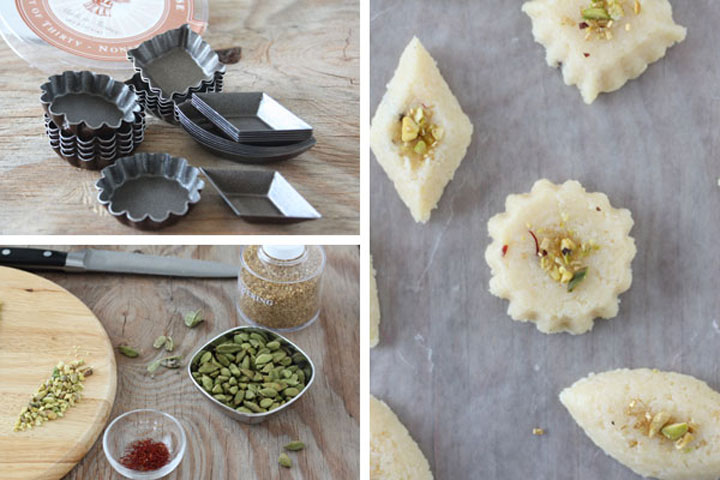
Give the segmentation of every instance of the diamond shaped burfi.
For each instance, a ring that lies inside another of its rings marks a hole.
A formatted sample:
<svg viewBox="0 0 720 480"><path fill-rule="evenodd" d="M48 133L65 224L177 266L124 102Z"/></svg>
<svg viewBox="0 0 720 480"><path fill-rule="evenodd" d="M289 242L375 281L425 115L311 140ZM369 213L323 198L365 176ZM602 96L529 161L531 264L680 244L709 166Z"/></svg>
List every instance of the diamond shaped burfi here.
<svg viewBox="0 0 720 480"><path fill-rule="evenodd" d="M408 207L417 222L426 222L430 217L431 210L436 207L445 187L450 181L465 155L471 140L473 127L437 67L436 63L417 38L413 38L405 49L400 58L399 64L373 119L370 134L370 145L378 161L394 184L399 196Z"/></svg>
<svg viewBox="0 0 720 480"><path fill-rule="evenodd" d="M521 9L532 19L532 30L535 40L546 48L546 62L553 67L561 65L564 82L568 85L577 85L586 104L592 103L601 92L610 92L621 88L626 82L639 76L647 69L648 65L662 58L669 47L685 39L686 29L674 23L671 5L668 0L606 0L602 1L578 0L533 0L525 3Z"/></svg>

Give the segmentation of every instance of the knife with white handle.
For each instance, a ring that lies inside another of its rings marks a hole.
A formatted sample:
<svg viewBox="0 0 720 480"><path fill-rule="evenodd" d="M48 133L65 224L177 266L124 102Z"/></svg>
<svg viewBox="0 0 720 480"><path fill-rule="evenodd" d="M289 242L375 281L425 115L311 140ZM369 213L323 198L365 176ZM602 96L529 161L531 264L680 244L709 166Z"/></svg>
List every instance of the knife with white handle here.
<svg viewBox="0 0 720 480"><path fill-rule="evenodd" d="M0 265L5 266L31 270L60 270L68 272L101 272L203 278L237 278L239 267L222 263L172 257L156 256L134 253L89 249L71 252L63 252L30 248L0 247Z"/></svg>

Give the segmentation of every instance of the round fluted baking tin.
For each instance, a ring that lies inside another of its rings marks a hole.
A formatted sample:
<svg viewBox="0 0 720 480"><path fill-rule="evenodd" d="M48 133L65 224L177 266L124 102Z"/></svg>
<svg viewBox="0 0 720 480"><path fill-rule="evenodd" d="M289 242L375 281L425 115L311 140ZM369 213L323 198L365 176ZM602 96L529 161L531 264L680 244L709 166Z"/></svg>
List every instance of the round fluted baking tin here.
<svg viewBox="0 0 720 480"><path fill-rule="evenodd" d="M135 113L142 111L142 106L138 101L138 97L133 89L107 75L86 71L77 72L67 71L60 74L49 77L47 82L42 85L41 103L46 113L58 127L76 134L87 135L98 135L110 133L135 120Z"/></svg>
<svg viewBox="0 0 720 480"><path fill-rule="evenodd" d="M100 178L96 184L98 191L98 201L107 207L109 213L121 222L136 228L153 230L166 227L176 222L190 211L193 206L200 201L200 193L205 184L199 177L199 169L190 165L185 158L172 156L166 153L140 153L132 156L120 158L113 165L103 169Z"/></svg>
<svg viewBox="0 0 720 480"><path fill-rule="evenodd" d="M45 116L45 125L52 149L62 158L75 167L91 170L99 170L110 165L118 158L131 154L140 144L144 139L145 122L144 113L135 113L135 121L119 131L113 133L107 137L92 136L84 139L67 131L60 130L49 117Z"/></svg>
<svg viewBox="0 0 720 480"><path fill-rule="evenodd" d="M66 70L123 71L129 73L133 68L126 60L125 51L163 31L188 23L200 34L205 32L209 16L208 0L155 0L151 1L69 0L38 1L34 0L3 0L0 4L0 33L15 53L31 65L44 71L51 72ZM96 31L103 31L101 36Z"/></svg>

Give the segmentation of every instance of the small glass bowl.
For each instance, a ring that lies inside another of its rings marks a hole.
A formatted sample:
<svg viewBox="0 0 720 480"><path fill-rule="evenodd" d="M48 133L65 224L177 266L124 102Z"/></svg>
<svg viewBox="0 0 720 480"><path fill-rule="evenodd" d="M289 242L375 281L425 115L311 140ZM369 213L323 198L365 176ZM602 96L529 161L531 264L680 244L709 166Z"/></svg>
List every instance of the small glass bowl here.
<svg viewBox="0 0 720 480"><path fill-rule="evenodd" d="M118 473L127 478L135 480L155 480L167 475L177 468L185 453L187 442L185 432L178 420L166 413L152 409L141 409L131 411L119 416L106 428L103 438L103 449L110 464ZM150 439L165 443L170 453L170 460L165 466L153 471L142 471L132 470L120 464L120 460L132 442L143 439Z"/></svg>

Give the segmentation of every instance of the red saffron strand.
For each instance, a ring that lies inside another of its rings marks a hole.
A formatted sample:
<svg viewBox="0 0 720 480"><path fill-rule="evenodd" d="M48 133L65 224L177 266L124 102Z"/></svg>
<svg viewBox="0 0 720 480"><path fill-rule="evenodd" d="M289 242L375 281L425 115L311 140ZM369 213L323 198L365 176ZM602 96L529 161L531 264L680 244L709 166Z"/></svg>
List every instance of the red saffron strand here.
<svg viewBox="0 0 720 480"><path fill-rule="evenodd" d="M504 257L506 254L508 250L508 245L503 245L502 250L502 256Z"/></svg>
<svg viewBox="0 0 720 480"><path fill-rule="evenodd" d="M532 236L534 240L536 248L536 255L538 255L540 250L539 247L539 243L537 238L535 234L534 234L530 229L529 232Z"/></svg>
<svg viewBox="0 0 720 480"><path fill-rule="evenodd" d="M162 442L156 442L150 439L138 440L132 443L126 448L125 455L120 459L120 463L127 468L138 471L154 471L168 464L170 459L170 453L166 445Z"/></svg>

